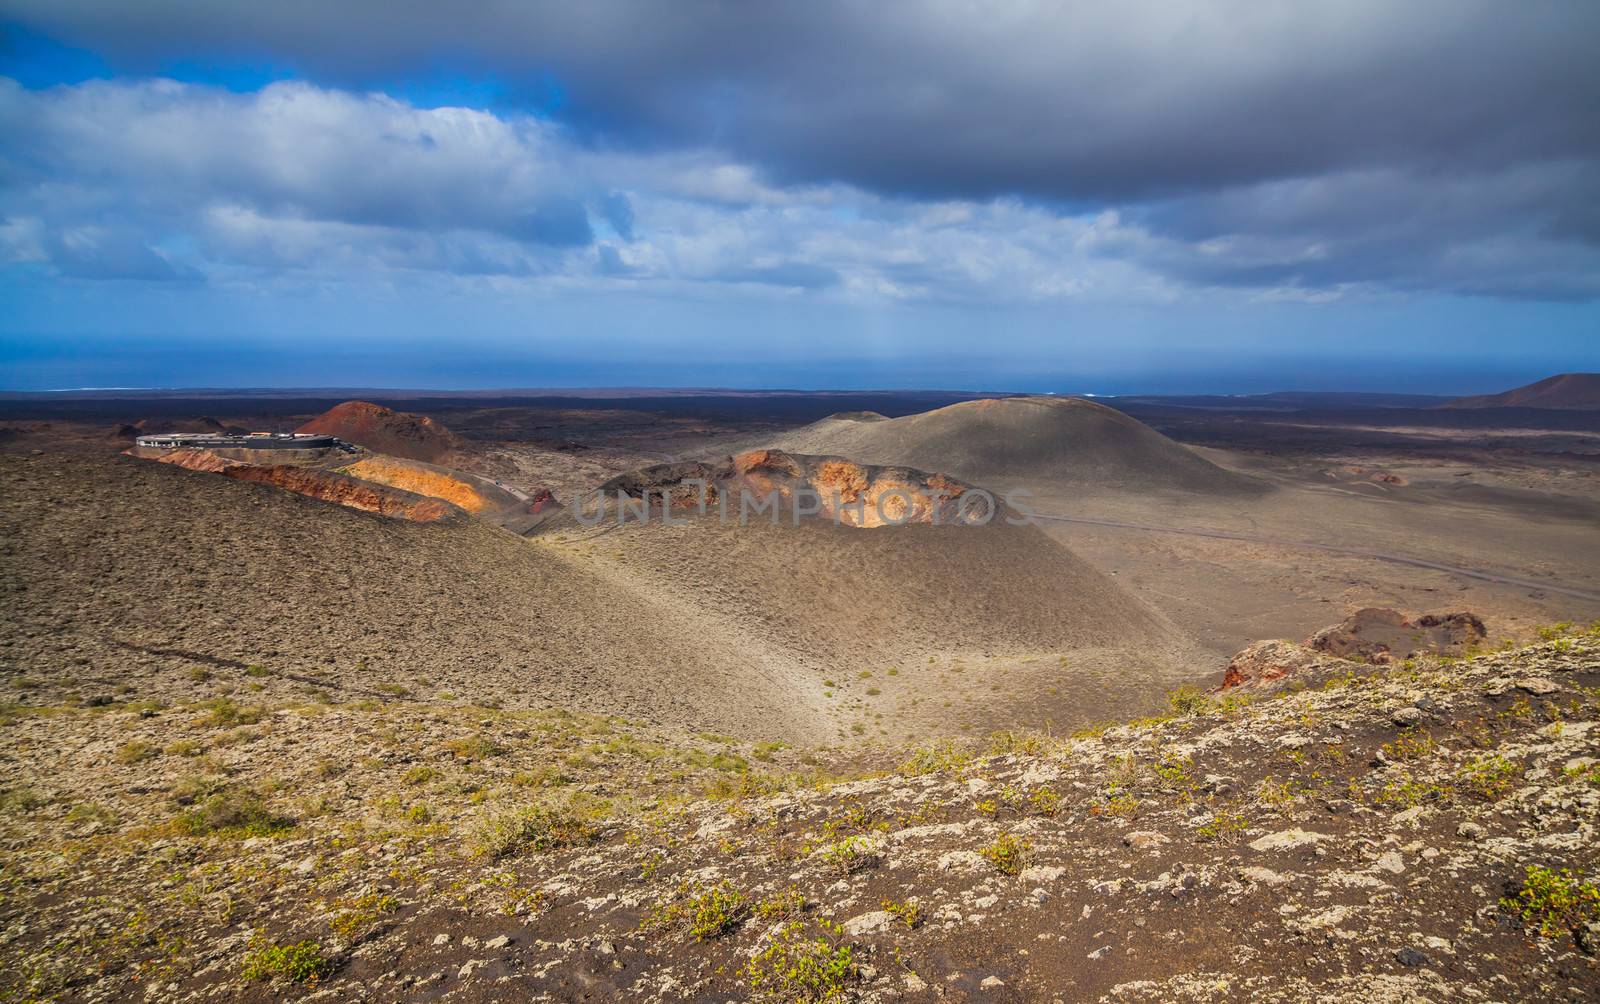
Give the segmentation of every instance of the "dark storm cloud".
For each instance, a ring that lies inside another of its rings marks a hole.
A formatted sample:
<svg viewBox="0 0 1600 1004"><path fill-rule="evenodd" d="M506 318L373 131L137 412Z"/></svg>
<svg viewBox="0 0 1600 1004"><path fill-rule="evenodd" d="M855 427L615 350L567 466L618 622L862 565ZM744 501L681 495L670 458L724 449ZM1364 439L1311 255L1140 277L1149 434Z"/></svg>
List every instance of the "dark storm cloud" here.
<svg viewBox="0 0 1600 1004"><path fill-rule="evenodd" d="M1012 192L1066 200L1127 200L1356 167L1492 169L1527 160L1594 157L1600 147L1600 62L1592 54L1600 29L1600 4L1548 2L1509 5L1471 0L1308 3L791 4L586 2L469 5L448 10L422 0L327 3L218 4L210 0L148 0L142 3L5 0L0 8L30 28L107 55L117 65L147 70L201 54L282 60L312 76L339 84L374 84L462 64L509 82L509 91L548 100L551 78L560 83L560 116L597 133L634 142L717 146L758 162L779 178L844 181L884 192L979 198Z"/></svg>

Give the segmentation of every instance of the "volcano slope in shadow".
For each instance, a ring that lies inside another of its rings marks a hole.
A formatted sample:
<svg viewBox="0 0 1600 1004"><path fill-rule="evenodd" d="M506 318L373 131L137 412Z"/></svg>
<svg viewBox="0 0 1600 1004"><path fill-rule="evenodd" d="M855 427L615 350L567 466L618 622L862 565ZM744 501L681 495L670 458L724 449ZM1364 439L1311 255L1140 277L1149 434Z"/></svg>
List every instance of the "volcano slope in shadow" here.
<svg viewBox="0 0 1600 1004"><path fill-rule="evenodd" d="M776 445L797 453L835 454L866 463L895 464L943 472L973 483L990 487L1038 484L1064 488L1178 492L1225 496L1247 496L1265 493L1271 488L1252 478L1226 470L1113 408L1078 398L1031 397L977 400L895 419L864 412L832 416L784 435Z"/></svg>
<svg viewBox="0 0 1600 1004"><path fill-rule="evenodd" d="M1600 410L1600 373L1565 373L1550 377L1497 394L1462 397L1448 402L1441 407L1452 409L1525 408L1575 410Z"/></svg>

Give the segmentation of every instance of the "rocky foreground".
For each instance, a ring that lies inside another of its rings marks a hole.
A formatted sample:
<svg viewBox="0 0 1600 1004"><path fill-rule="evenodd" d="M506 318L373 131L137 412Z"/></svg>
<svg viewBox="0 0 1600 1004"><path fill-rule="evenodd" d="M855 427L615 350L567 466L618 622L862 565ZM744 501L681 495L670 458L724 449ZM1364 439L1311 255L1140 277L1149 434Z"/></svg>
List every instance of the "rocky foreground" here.
<svg viewBox="0 0 1600 1004"><path fill-rule="evenodd" d="M1169 715L1060 737L1008 733L981 745L852 754L803 751L716 736L672 737L615 719L427 705L401 694L342 704L316 693L296 702L251 703L272 667L239 670L235 695L184 705L85 692L66 704L30 705L25 679L3 715L0 991L5 999L571 1001L1202 1001L1588 1000L1600 995L1600 631L1562 628L1541 644L1460 661L1427 659L1347 671L1274 696L1175 694Z"/></svg>

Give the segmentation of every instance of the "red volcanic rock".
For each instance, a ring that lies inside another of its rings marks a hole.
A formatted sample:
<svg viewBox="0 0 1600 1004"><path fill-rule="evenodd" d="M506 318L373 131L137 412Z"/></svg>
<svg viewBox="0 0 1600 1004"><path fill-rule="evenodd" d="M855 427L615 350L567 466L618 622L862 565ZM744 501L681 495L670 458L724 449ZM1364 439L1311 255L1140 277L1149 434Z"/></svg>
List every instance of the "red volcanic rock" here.
<svg viewBox="0 0 1600 1004"><path fill-rule="evenodd" d="M1273 640L1253 643L1235 655L1224 671L1224 679L1218 690L1237 688L1257 690L1274 690L1290 677L1303 677L1310 671L1335 668L1342 665L1342 661L1324 655L1293 642Z"/></svg>
<svg viewBox="0 0 1600 1004"><path fill-rule="evenodd" d="M809 514L864 528L909 523L954 523L964 515L975 522L985 523L994 515L992 499L981 499L963 514L958 501L972 487L942 474L930 474L904 467L866 465L835 457L814 457L767 449L735 455L719 465L697 462L660 465L618 476L601 486L601 493L609 498L619 491L633 498L670 499L674 507L715 506L725 497L732 507L744 496L763 506L776 495L781 522L792 518L797 493L816 493L805 500Z"/></svg>
<svg viewBox="0 0 1600 1004"><path fill-rule="evenodd" d="M531 514L539 514L548 509L556 508L560 506L550 489L537 489L530 497L527 507L527 512Z"/></svg>
<svg viewBox="0 0 1600 1004"><path fill-rule="evenodd" d="M221 474L234 479L273 485L298 494L347 507L414 522L428 523L446 519L460 512L458 508L444 501L378 485L317 468L282 465L259 466L226 459L204 450L180 449L154 455L138 454L157 461L196 471Z"/></svg>
<svg viewBox="0 0 1600 1004"><path fill-rule="evenodd" d="M446 427L426 416L397 411L365 401L347 401L298 427L297 432L330 435L380 453L403 458L437 463L463 447L460 439Z"/></svg>

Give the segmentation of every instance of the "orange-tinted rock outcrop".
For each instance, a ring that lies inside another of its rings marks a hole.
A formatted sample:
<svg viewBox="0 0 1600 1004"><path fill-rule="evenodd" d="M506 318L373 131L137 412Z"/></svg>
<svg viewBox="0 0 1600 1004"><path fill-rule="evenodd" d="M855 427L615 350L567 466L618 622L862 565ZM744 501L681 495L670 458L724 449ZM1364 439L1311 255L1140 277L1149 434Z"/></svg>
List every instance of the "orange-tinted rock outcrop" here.
<svg viewBox="0 0 1600 1004"><path fill-rule="evenodd" d="M430 523L448 518L460 511L448 502L362 481L337 473L316 468L284 465L257 465L228 460L208 451L191 449L136 454L146 458L196 471L215 473L238 480L269 484L298 494L347 507L414 522Z"/></svg>
<svg viewBox="0 0 1600 1004"><path fill-rule="evenodd" d="M725 508L732 518L740 514L741 499L747 499L751 519L769 519L774 502L781 521L792 520L797 507L801 514L836 520L844 525L867 528L887 525L953 523L965 518L980 523L989 521L997 504L987 493L968 494L974 487L941 474L931 474L906 467L866 465L842 458L808 456L767 449L735 455L720 464L694 462L659 465L615 477L599 489L610 503L619 492L633 499L670 500L674 509Z"/></svg>

